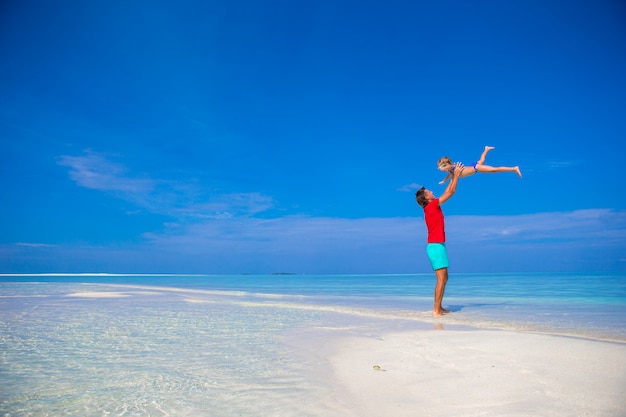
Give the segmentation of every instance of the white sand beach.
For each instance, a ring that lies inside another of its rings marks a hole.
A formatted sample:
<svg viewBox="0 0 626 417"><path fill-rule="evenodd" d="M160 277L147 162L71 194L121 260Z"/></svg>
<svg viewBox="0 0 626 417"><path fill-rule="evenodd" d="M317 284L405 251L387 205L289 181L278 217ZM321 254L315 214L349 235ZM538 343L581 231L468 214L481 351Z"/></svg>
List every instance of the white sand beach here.
<svg viewBox="0 0 626 417"><path fill-rule="evenodd" d="M485 330L464 331L454 330L420 330L385 334L381 337L351 337L330 342L325 348L330 366L330 374L336 389L335 399L341 409L360 417L447 416L487 417L520 416L608 416L617 417L626 415L626 344L615 343L540 334Z"/></svg>

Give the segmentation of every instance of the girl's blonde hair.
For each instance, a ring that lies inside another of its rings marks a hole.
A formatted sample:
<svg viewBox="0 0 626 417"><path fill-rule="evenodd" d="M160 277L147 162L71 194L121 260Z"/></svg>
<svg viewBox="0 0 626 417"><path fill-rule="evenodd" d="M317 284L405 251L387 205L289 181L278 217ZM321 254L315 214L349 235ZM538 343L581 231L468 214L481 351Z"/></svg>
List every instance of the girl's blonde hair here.
<svg viewBox="0 0 626 417"><path fill-rule="evenodd" d="M445 156L441 158L440 158L437 163L437 166L440 167L443 165L453 165L453 162L449 157Z"/></svg>

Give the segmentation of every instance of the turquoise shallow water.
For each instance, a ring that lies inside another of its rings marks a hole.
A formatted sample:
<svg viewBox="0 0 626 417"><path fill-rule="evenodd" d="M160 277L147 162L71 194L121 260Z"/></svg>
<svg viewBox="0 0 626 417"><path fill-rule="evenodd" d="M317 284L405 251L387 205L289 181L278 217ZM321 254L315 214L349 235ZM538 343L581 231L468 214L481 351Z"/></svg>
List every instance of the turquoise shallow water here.
<svg viewBox="0 0 626 417"><path fill-rule="evenodd" d="M564 332L601 338L626 340L626 276L617 274L528 273L524 274L451 274L443 304L456 313L446 320L469 324L526 328L558 333ZM4 281L0 294L6 296L13 292L24 292L26 287L8 283L36 281L49 283L45 290L34 287L34 291L55 292L54 283L88 283L161 286L199 290L234 291L249 294L270 294L288 297L291 301L311 305L329 305L391 311L405 315L411 312L426 312L432 308L433 274L409 275L325 275L321 276L289 275L187 276L182 275L136 276L0 276L0 284Z"/></svg>
<svg viewBox="0 0 626 417"><path fill-rule="evenodd" d="M315 416L342 415L326 400L333 392L320 377L320 364L310 357L305 358L287 340L295 334L305 335L308 329L332 329L339 337L355 333L376 335L389 329L427 329L431 328L462 329L472 326L546 332L626 342L626 278L618 275L588 274L451 274L444 302L454 313L436 321L429 314L432 305L433 275L307 276L291 275L241 276L0 276L0 415L54 416L58 415L181 416L219 416L260 415Z"/></svg>

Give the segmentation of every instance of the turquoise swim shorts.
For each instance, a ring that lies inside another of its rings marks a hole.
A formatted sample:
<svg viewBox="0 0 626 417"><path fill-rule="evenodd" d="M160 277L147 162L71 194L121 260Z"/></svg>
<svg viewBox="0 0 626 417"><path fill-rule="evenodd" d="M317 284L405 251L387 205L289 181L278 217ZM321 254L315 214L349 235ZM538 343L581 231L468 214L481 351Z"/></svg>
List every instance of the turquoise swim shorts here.
<svg viewBox="0 0 626 417"><path fill-rule="evenodd" d="M447 268L449 265L448 257L446 248L445 243L429 243L427 246L427 254L430 260L433 270L437 270L443 268Z"/></svg>

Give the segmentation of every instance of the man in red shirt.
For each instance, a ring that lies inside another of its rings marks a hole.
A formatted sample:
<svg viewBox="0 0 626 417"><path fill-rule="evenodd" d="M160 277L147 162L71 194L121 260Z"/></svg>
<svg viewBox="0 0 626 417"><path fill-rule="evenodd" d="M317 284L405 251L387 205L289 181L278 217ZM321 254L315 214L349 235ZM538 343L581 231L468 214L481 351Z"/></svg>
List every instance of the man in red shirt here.
<svg viewBox="0 0 626 417"><path fill-rule="evenodd" d="M442 308L442 302L448 277L448 268L449 264L445 242L445 226L444 217L441 206L444 203L455 193L459 177L463 168L463 164L457 163L453 172L453 176L451 181L444 192L439 198L435 197L433 193L423 187L416 192L416 201L424 210L424 217L428 232L427 245L427 253L436 276L437 281L434 294L434 301L433 316L440 316L451 311Z"/></svg>

